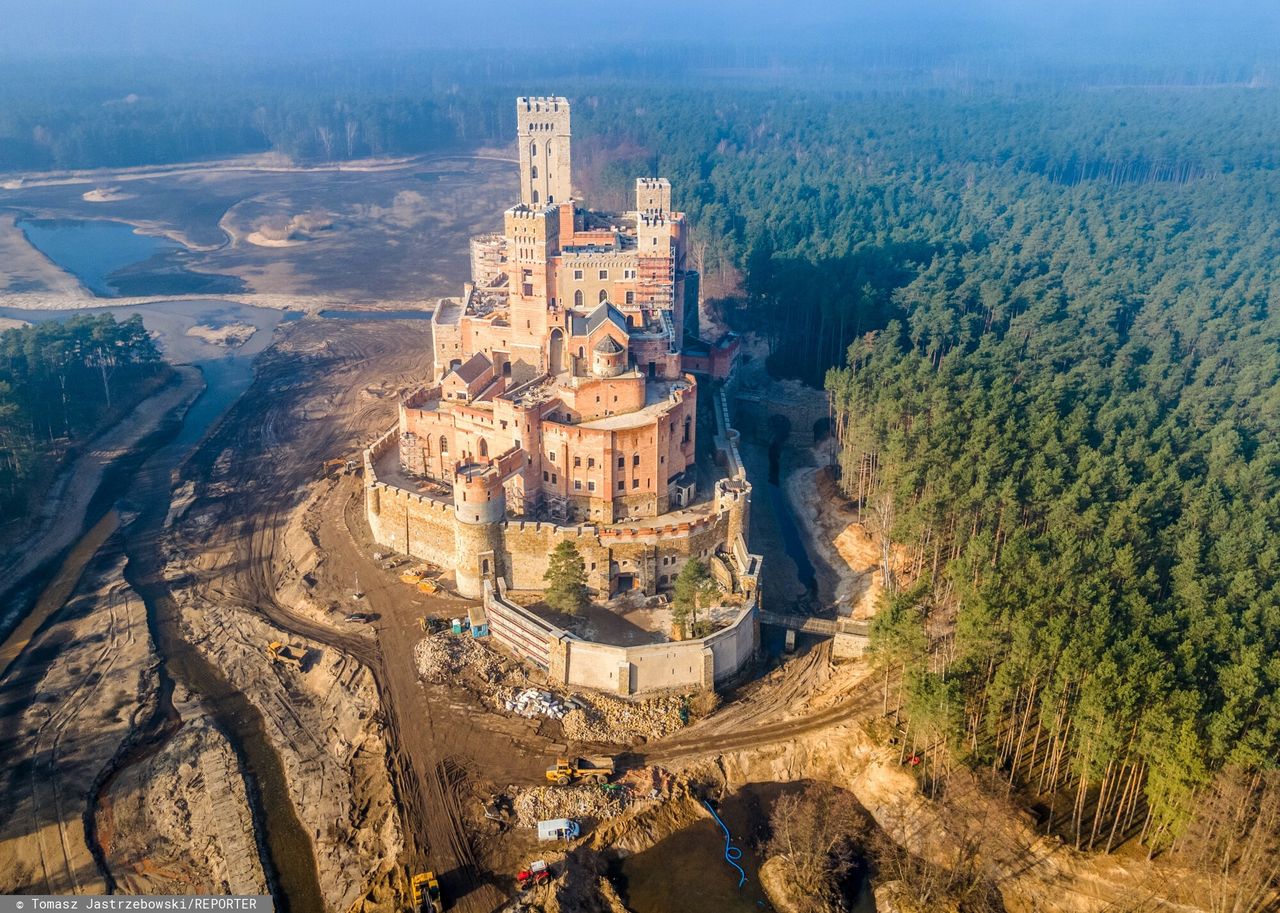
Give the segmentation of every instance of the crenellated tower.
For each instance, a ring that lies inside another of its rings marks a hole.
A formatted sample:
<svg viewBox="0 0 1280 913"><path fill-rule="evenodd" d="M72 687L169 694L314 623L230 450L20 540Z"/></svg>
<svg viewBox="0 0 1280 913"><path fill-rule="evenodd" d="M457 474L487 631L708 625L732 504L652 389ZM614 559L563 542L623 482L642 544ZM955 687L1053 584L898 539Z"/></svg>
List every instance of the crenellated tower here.
<svg viewBox="0 0 1280 913"><path fill-rule="evenodd" d="M567 202L572 199L570 106L566 97L522 97L517 99L516 109L520 167L521 203L531 207L541 207Z"/></svg>

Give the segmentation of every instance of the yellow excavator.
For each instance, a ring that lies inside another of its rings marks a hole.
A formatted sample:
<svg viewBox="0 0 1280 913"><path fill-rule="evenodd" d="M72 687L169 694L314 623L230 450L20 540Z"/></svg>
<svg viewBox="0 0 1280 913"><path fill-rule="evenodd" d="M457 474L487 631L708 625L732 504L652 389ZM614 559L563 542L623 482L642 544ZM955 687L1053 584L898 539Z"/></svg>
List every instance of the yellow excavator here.
<svg viewBox="0 0 1280 913"><path fill-rule="evenodd" d="M415 913L439 913L442 909L440 886L438 880L432 871L415 874L411 879L412 908Z"/></svg>
<svg viewBox="0 0 1280 913"><path fill-rule="evenodd" d="M270 661L290 665L300 670L302 669L303 654L300 648L294 647L278 641L274 641L268 644L266 651Z"/></svg>

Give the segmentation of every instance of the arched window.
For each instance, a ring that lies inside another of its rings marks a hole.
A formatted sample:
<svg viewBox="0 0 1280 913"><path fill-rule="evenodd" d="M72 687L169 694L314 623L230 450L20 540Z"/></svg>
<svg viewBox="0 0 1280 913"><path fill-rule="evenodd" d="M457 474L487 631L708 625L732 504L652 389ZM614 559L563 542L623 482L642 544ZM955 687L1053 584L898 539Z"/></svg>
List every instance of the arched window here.
<svg viewBox="0 0 1280 913"><path fill-rule="evenodd" d="M446 455L448 452L448 442L446 437L442 435L439 441L439 451L441 455Z"/></svg>
<svg viewBox="0 0 1280 913"><path fill-rule="evenodd" d="M531 158L537 156L537 150L536 143L530 143L530 152Z"/></svg>
<svg viewBox="0 0 1280 913"><path fill-rule="evenodd" d="M536 189L532 191L532 202L535 204L539 202L539 193Z"/></svg>
<svg viewBox="0 0 1280 913"><path fill-rule="evenodd" d="M502 377L512 377L512 366L510 361L503 362L502 373Z"/></svg>
<svg viewBox="0 0 1280 913"><path fill-rule="evenodd" d="M574 296L574 306L581 308L584 304L584 296L582 290L580 289L575 291Z"/></svg>
<svg viewBox="0 0 1280 913"><path fill-rule="evenodd" d="M549 160L552 152L551 144L552 143L548 142L545 148L545 153Z"/></svg>
<svg viewBox="0 0 1280 913"><path fill-rule="evenodd" d="M531 167L531 178L537 179L538 175L538 170L536 165Z"/></svg>
<svg viewBox="0 0 1280 913"><path fill-rule="evenodd" d="M488 457L488 447L487 442L484 438L480 438L478 446L479 455L482 457Z"/></svg>
<svg viewBox="0 0 1280 913"><path fill-rule="evenodd" d="M608 299L607 290L602 289L599 293L598 300L600 303L604 303Z"/></svg>
<svg viewBox="0 0 1280 913"><path fill-rule="evenodd" d="M482 573L484 576L488 576L490 572L490 564L489 559L485 558L486 559L482 559Z"/></svg>

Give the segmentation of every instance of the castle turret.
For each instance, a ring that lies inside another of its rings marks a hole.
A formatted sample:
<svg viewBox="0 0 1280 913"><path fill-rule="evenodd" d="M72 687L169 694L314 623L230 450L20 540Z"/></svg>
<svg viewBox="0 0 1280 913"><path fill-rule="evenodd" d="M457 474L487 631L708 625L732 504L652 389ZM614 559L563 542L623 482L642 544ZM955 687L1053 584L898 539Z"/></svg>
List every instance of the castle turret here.
<svg viewBox="0 0 1280 913"><path fill-rule="evenodd" d="M593 347L591 371L594 376L604 378L618 376L625 371L627 363L627 349L611 336L605 336Z"/></svg>
<svg viewBox="0 0 1280 913"><path fill-rule="evenodd" d="M502 522L505 518L505 493L501 480L494 467L488 464L460 464L455 471L453 492L455 517L455 552L456 584L459 595L468 598L480 598L483 591L483 581L503 576L502 558L503 552Z"/></svg>

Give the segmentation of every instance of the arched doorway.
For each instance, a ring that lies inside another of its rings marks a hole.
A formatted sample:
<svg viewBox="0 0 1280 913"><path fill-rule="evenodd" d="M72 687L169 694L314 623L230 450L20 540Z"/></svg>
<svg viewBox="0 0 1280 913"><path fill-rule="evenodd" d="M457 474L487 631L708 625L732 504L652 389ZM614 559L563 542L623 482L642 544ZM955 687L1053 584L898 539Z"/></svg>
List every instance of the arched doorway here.
<svg viewBox="0 0 1280 913"><path fill-rule="evenodd" d="M559 374L562 369L564 341L564 335L562 329L556 328L552 331L550 338L549 351L549 372L553 375Z"/></svg>

